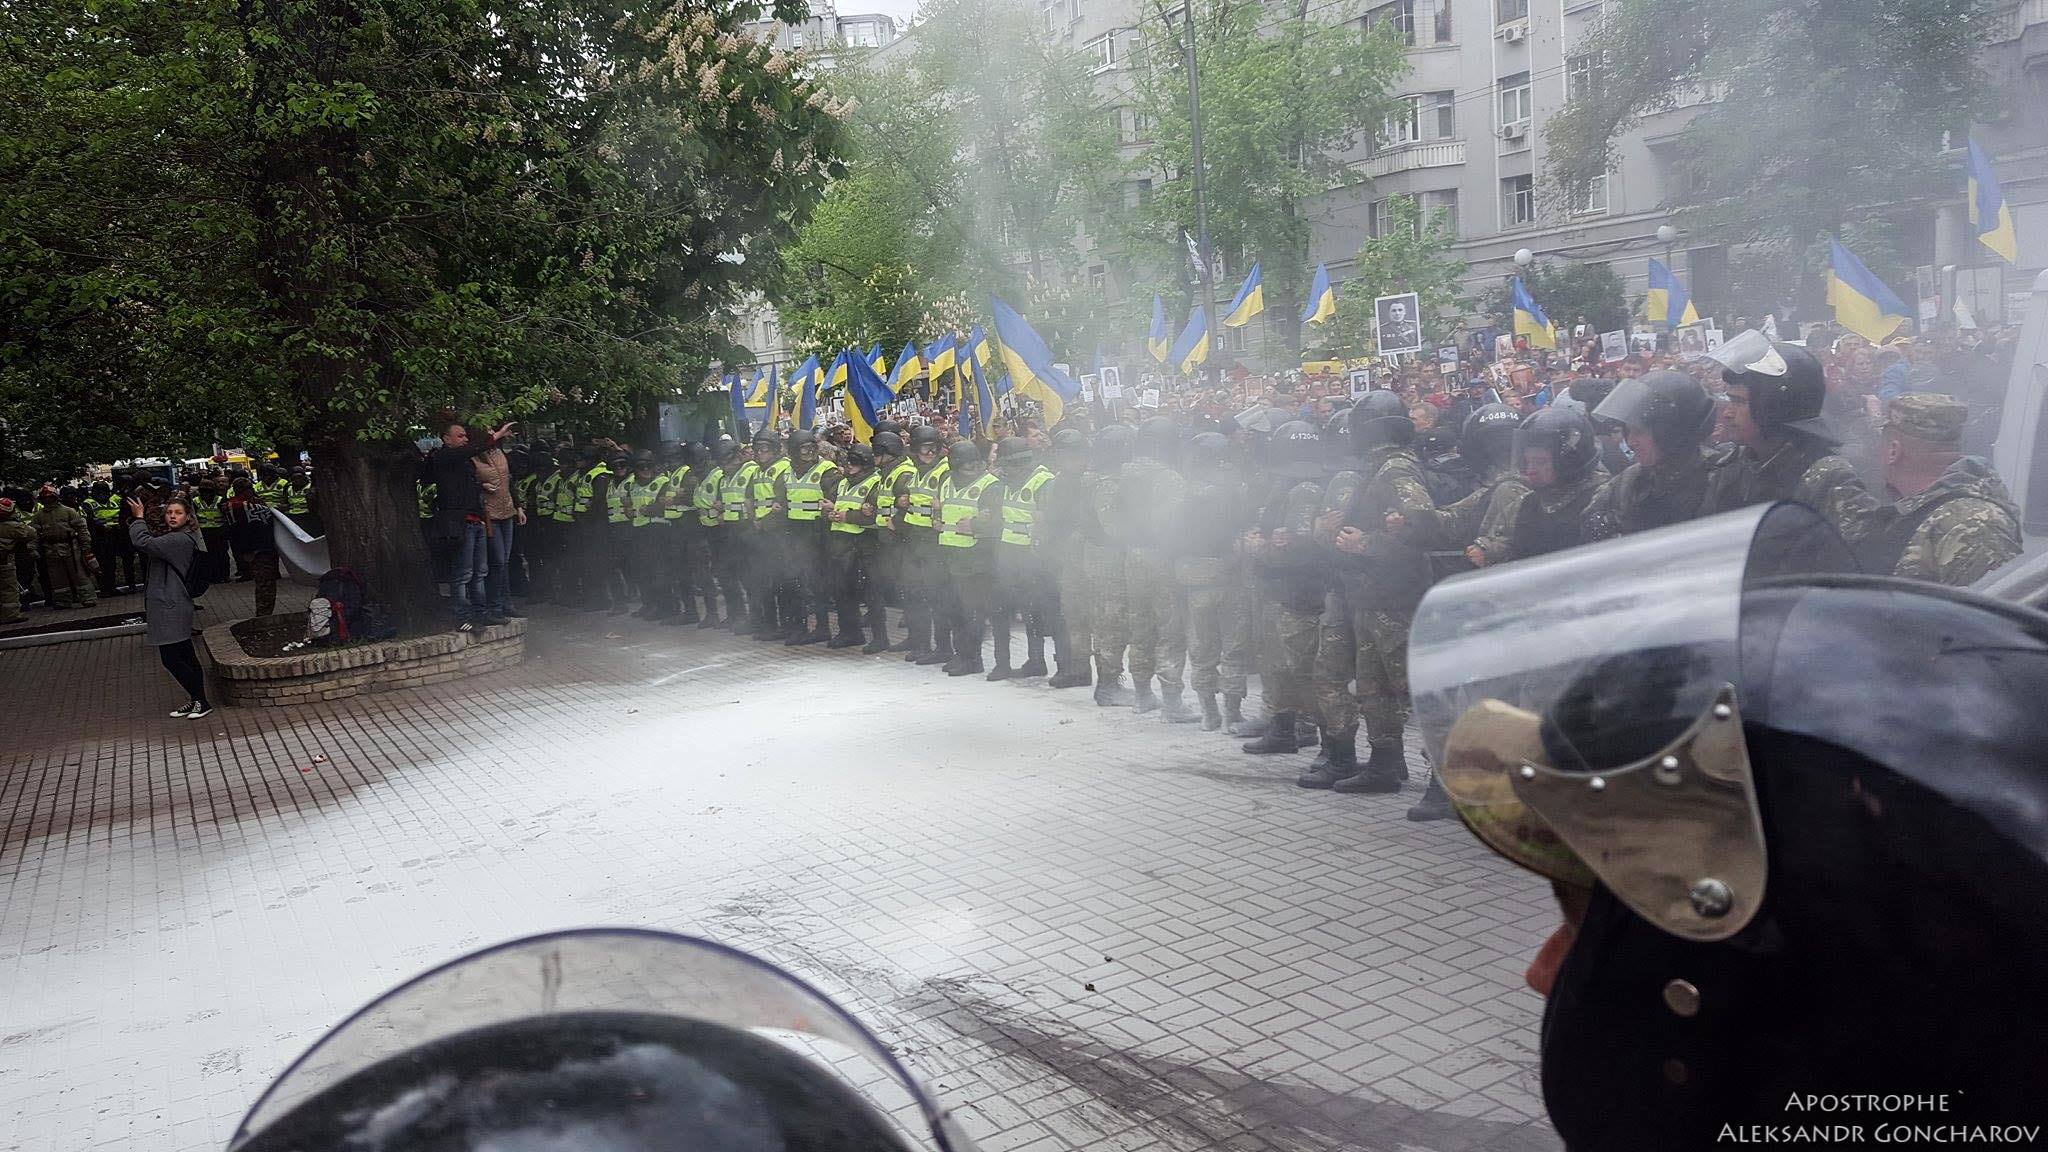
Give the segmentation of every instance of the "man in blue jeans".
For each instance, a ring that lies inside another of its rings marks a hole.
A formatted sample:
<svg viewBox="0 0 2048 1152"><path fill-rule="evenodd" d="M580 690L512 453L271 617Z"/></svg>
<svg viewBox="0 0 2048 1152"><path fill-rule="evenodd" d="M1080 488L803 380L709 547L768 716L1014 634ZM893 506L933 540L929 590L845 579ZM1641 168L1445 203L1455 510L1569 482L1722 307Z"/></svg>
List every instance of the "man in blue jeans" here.
<svg viewBox="0 0 2048 1152"><path fill-rule="evenodd" d="M460 631L471 631L480 626L504 623L505 619L490 612L486 586L490 565L487 524L482 489L475 465L476 456L494 447L515 426L511 421L488 433L474 434L466 425L455 421L444 430L441 444L428 458L428 473L436 488L436 506L431 525L433 534L453 545L449 578L451 604Z"/></svg>

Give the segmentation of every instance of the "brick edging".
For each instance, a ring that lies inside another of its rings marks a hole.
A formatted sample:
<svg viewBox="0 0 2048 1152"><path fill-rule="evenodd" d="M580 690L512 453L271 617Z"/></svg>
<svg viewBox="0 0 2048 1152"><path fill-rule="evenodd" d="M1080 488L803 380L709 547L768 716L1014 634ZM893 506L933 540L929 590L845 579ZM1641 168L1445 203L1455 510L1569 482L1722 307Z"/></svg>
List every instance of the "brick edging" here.
<svg viewBox="0 0 2048 1152"><path fill-rule="evenodd" d="M527 620L520 618L465 634L450 632L378 642L342 649L309 649L286 656L254 657L243 651L227 623L208 627L201 635L223 695L229 703L259 706L284 706L427 685L511 667L523 661Z"/></svg>

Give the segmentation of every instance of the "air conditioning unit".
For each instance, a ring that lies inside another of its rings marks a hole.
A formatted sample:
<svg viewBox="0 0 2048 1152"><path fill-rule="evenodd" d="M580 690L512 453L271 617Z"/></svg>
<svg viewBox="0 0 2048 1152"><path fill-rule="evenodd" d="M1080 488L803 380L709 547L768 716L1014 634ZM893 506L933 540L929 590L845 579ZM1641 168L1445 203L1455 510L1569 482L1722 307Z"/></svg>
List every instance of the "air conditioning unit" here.
<svg viewBox="0 0 2048 1152"><path fill-rule="evenodd" d="M1526 24L1519 22L1504 26L1501 30L1500 34L1503 41L1510 44L1522 42L1526 38L1528 30Z"/></svg>
<svg viewBox="0 0 2048 1152"><path fill-rule="evenodd" d="M1499 135L1502 140L1513 142L1525 139L1530 125L1524 120L1501 125L1499 129Z"/></svg>

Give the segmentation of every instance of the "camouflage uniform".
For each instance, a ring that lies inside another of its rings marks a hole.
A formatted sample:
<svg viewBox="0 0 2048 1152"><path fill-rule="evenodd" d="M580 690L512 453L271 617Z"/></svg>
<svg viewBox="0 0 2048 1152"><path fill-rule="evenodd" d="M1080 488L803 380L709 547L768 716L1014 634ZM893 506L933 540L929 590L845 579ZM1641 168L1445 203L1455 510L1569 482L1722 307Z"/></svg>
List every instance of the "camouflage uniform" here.
<svg viewBox="0 0 2048 1152"><path fill-rule="evenodd" d="M1531 490L1516 471L1504 465L1491 470L1469 494L1447 507L1430 509L1410 519L1403 533L1404 538L1422 547L1453 553L1445 567L1454 572L1471 567L1462 550L1476 544L1490 565L1506 559L1511 534L1522 504Z"/></svg>
<svg viewBox="0 0 2048 1152"><path fill-rule="evenodd" d="M1090 625L1097 689L1116 686L1122 678L1129 635L1124 540L1120 530L1119 507L1120 476L1091 473L1089 477L1089 517L1082 530L1082 557L1088 596L1093 606Z"/></svg>
<svg viewBox="0 0 2048 1152"><path fill-rule="evenodd" d="M1532 492L1519 503L1504 551L1489 562L1498 563L1536 556L1575 546L1581 542L1586 508L1609 478L1595 469L1576 480Z"/></svg>
<svg viewBox="0 0 2048 1152"><path fill-rule="evenodd" d="M1241 699L1246 690L1246 655L1248 628L1240 600L1243 589L1234 538L1245 525L1246 498L1241 481L1228 471L1191 480L1181 506L1180 524L1176 536L1183 554L1173 560L1174 577L1185 598L1186 644L1191 684L1198 696L1221 692Z"/></svg>
<svg viewBox="0 0 2048 1152"><path fill-rule="evenodd" d="M1588 543L1685 521L1740 505L1728 487L1742 478L1733 450L1702 448L1648 468L1639 463L1632 464L1610 480L1589 502L1583 525L1583 539Z"/></svg>
<svg viewBox="0 0 2048 1152"><path fill-rule="evenodd" d="M1065 637L1056 643L1056 652L1063 653L1061 671L1069 671L1064 661L1073 659L1075 672L1090 659L1092 651L1091 620L1093 605L1084 552L1083 536L1088 518L1087 500L1090 496L1090 476L1083 468L1071 467L1061 471L1039 498L1042 546L1051 565L1059 599L1059 614Z"/></svg>
<svg viewBox="0 0 2048 1152"><path fill-rule="evenodd" d="M35 528L15 512L11 501L0 500L7 507L0 511L0 624L15 623L23 619L16 559L17 548L21 549L32 566L39 556L38 534Z"/></svg>
<svg viewBox="0 0 2048 1152"><path fill-rule="evenodd" d="M53 497L44 501L36 512L33 523L40 540L46 570L49 574L51 607L68 608L96 605L97 600L96 583L86 569L85 558L91 555L90 525L84 514Z"/></svg>
<svg viewBox="0 0 2048 1152"><path fill-rule="evenodd" d="M1354 742L1362 718L1371 745L1384 748L1399 744L1408 711L1407 635L1410 618L1429 582L1428 559L1420 550L1395 539L1383 528L1386 515L1397 511L1410 520L1419 519L1434 509L1417 454L1404 446L1383 446L1370 450L1356 480L1340 474L1325 494L1325 511L1340 512L1339 525L1359 528L1367 537L1367 550L1361 555L1332 552L1337 587L1326 599L1317 646L1315 674L1317 704L1327 734L1345 744ZM1356 696L1345 685L1356 678Z"/></svg>
<svg viewBox="0 0 2048 1152"><path fill-rule="evenodd" d="M1255 567L1264 603L1261 658L1263 689L1268 707L1275 712L1292 712L1312 720L1317 715L1312 687L1321 615L1328 578L1328 563L1314 543L1314 521L1324 502L1324 485L1315 481L1300 481L1280 490L1268 504L1261 520L1265 543Z"/></svg>
<svg viewBox="0 0 2048 1152"><path fill-rule="evenodd" d="M1833 444L1809 434L1789 431L1783 443L1760 454L1746 447L1739 450L1710 510L1722 511L1768 501L1789 500L1804 503L1820 512L1853 548L1887 519L1881 502L1868 489L1852 463L1833 451Z"/></svg>
<svg viewBox="0 0 2048 1152"><path fill-rule="evenodd" d="M1156 674L1161 692L1170 700L1183 694L1187 643L1184 600L1174 578L1168 536L1185 493L1182 477L1157 459L1139 458L1124 464L1119 483L1120 521L1127 544L1124 561L1129 633L1129 667L1133 681L1143 694Z"/></svg>
<svg viewBox="0 0 2048 1152"><path fill-rule="evenodd" d="M1867 570L1954 586L1966 586L2020 554L2021 543L2020 517L2007 489L1982 457L1958 456L1930 486L1889 506L1889 519L1860 543L1859 556ZM1884 424L1929 444L1959 446L1968 415L1967 404L1939 394L1913 394L1892 402Z"/></svg>

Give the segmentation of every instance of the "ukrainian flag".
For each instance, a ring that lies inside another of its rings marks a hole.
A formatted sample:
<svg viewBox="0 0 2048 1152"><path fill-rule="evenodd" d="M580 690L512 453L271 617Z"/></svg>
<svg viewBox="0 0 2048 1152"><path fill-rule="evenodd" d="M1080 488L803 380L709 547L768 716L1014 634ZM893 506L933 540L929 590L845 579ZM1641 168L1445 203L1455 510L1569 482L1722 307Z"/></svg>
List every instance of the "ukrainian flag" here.
<svg viewBox="0 0 2048 1152"><path fill-rule="evenodd" d="M923 366L916 343L912 341L906 344L888 377L887 382L892 396L900 396L923 375Z"/></svg>
<svg viewBox="0 0 2048 1152"><path fill-rule="evenodd" d="M1169 362L1182 375L1192 375L1195 367L1209 359L1210 341L1207 325L1205 309L1198 304L1193 311L1187 324L1175 342L1169 354Z"/></svg>
<svg viewBox="0 0 2048 1152"><path fill-rule="evenodd" d="M1336 296L1325 265L1319 264L1314 275L1307 304L1301 320L1302 325L1319 324L1336 314Z"/></svg>
<svg viewBox="0 0 2048 1152"><path fill-rule="evenodd" d="M884 376L887 372L883 346L878 340L866 355L866 361L877 376Z"/></svg>
<svg viewBox="0 0 2048 1152"><path fill-rule="evenodd" d="M1240 288L1222 322L1227 327L1242 327L1264 310L1261 269L1260 262L1256 262Z"/></svg>
<svg viewBox="0 0 2048 1152"><path fill-rule="evenodd" d="M1511 298L1514 316L1514 326L1516 334L1527 338L1530 348L1556 349L1555 334L1547 317L1528 292L1521 278L1517 275L1512 282Z"/></svg>
<svg viewBox="0 0 2048 1152"><path fill-rule="evenodd" d="M1151 323L1146 344L1148 350L1154 359L1164 363L1167 358L1171 345L1167 332L1165 308L1161 297L1155 293Z"/></svg>
<svg viewBox="0 0 2048 1152"><path fill-rule="evenodd" d="M972 379L975 390L976 406L980 416L979 425L983 435L992 438L995 421L998 414L998 408L984 370L978 365L973 357L966 357L961 362L961 375Z"/></svg>
<svg viewBox="0 0 2048 1152"><path fill-rule="evenodd" d="M866 359L856 355L847 355L847 384L842 403L856 440L862 443L869 443L888 406L894 397L888 386Z"/></svg>
<svg viewBox="0 0 2048 1152"><path fill-rule="evenodd" d="M796 426L800 429L809 430L814 429L816 421L816 409L821 373L817 356L813 354L800 365L792 379L798 395L798 410Z"/></svg>
<svg viewBox="0 0 2048 1152"><path fill-rule="evenodd" d="M1080 394L1080 385L1056 366L1048 347L1022 316L1004 302L992 295L991 304L1000 356L1016 391L1039 403L1047 428L1062 422L1065 403L1077 400Z"/></svg>
<svg viewBox="0 0 2048 1152"><path fill-rule="evenodd" d="M1648 292L1646 298L1647 319L1653 323L1661 323L1667 329L1696 322L1700 319L1686 291L1670 268L1661 261L1653 257L1648 260Z"/></svg>
<svg viewBox="0 0 2048 1152"><path fill-rule="evenodd" d="M991 360L991 351L987 343L984 329L977 324L971 330L963 354L968 359L972 360L978 374L984 374Z"/></svg>
<svg viewBox="0 0 2048 1152"><path fill-rule="evenodd" d="M927 346L924 355L927 377L931 383L934 399L938 399L938 391L942 379L948 371L954 373L952 397L956 407L960 399L960 384L956 368L957 352L954 335L949 332Z"/></svg>
<svg viewBox="0 0 2048 1152"><path fill-rule="evenodd" d="M858 355L851 350L842 350L835 358L828 373L824 390L828 393L841 390L845 387L848 377L848 363Z"/></svg>
<svg viewBox="0 0 2048 1152"><path fill-rule="evenodd" d="M772 428L778 427L784 415L782 404L783 398L782 390L772 365L767 372L768 414L768 426Z"/></svg>
<svg viewBox="0 0 2048 1152"><path fill-rule="evenodd" d="M1831 263L1827 291L1828 303L1833 307L1837 321L1874 344L1882 342L1909 319L1906 305L1853 254L1837 240L1831 240Z"/></svg>
<svg viewBox="0 0 2048 1152"><path fill-rule="evenodd" d="M747 420L745 410L745 393L739 377L735 374L727 374L721 379L728 391L733 425L733 433L736 439L741 430L747 427Z"/></svg>
<svg viewBox="0 0 2048 1152"><path fill-rule="evenodd" d="M2012 264L2017 264L2017 240L2011 208L2005 199L1988 157L1975 140L1971 139L1968 145L1968 217L1983 245Z"/></svg>

